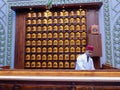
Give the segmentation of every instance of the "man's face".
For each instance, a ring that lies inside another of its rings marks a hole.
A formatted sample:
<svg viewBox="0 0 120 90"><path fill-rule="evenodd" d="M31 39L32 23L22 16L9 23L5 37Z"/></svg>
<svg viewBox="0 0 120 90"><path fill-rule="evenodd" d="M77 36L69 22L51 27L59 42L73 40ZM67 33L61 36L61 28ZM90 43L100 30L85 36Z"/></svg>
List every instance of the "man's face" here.
<svg viewBox="0 0 120 90"><path fill-rule="evenodd" d="M87 49L87 54L88 56L92 56L93 52L94 51L88 50Z"/></svg>

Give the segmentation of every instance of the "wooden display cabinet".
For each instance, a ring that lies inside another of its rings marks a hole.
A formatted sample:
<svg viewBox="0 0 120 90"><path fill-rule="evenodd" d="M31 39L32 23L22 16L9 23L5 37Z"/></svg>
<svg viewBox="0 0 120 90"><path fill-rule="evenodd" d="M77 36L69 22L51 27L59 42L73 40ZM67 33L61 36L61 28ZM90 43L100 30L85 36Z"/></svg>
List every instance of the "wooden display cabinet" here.
<svg viewBox="0 0 120 90"><path fill-rule="evenodd" d="M16 29L15 58L15 68L20 69L74 69L76 60L78 54L81 54L85 52L85 48L88 43L89 38L90 39L88 34L89 32L90 21L89 17L98 16L98 14L92 12L98 12L99 9L102 3L98 2L100 3L82 4L77 4L76 3L75 8L73 4L68 5L64 5L64 9L61 5L55 6L53 5L52 9L48 10L44 6L24 7L12 7L12 9L16 11ZM95 24L99 24L96 20ZM32 10L28 9L32 7ZM95 20L99 19L96 17ZM87 8L90 7L89 9ZM97 41L100 42L102 41ZM100 51L95 51L98 52Z"/></svg>

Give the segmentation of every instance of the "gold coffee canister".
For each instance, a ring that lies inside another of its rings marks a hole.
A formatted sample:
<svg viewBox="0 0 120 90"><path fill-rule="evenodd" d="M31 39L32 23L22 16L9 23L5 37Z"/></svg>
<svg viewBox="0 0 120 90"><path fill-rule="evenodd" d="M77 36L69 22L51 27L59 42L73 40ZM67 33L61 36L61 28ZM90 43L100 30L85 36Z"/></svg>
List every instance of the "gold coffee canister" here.
<svg viewBox="0 0 120 90"><path fill-rule="evenodd" d="M32 36L32 38L36 38L36 33L33 33Z"/></svg>
<svg viewBox="0 0 120 90"><path fill-rule="evenodd" d="M84 16L81 20L82 23L86 23L86 18Z"/></svg>
<svg viewBox="0 0 120 90"><path fill-rule="evenodd" d="M27 32L31 31L31 27L28 26L27 28Z"/></svg>
<svg viewBox="0 0 120 90"><path fill-rule="evenodd" d="M54 40L53 43L53 45L58 45L58 41L56 40Z"/></svg>
<svg viewBox="0 0 120 90"><path fill-rule="evenodd" d="M43 26L43 31L46 31L47 30L47 26Z"/></svg>
<svg viewBox="0 0 120 90"><path fill-rule="evenodd" d="M71 32L70 34L70 38L74 38L75 36L74 32Z"/></svg>
<svg viewBox="0 0 120 90"><path fill-rule="evenodd" d="M65 40L64 45L69 45L69 41L67 40Z"/></svg>
<svg viewBox="0 0 120 90"><path fill-rule="evenodd" d="M63 47L60 47L59 50L60 53L64 52L63 51Z"/></svg>
<svg viewBox="0 0 120 90"><path fill-rule="evenodd" d="M62 11L60 12L60 16L63 16L64 15Z"/></svg>
<svg viewBox="0 0 120 90"><path fill-rule="evenodd" d="M43 19L43 22L41 23L46 24L48 23L47 20L48 19Z"/></svg>
<svg viewBox="0 0 120 90"><path fill-rule="evenodd" d="M47 34L45 33L43 33L42 36L42 38L47 38Z"/></svg>
<svg viewBox="0 0 120 90"><path fill-rule="evenodd" d="M58 21L55 17L55 19L53 19L53 23L56 24L58 23Z"/></svg>
<svg viewBox="0 0 120 90"><path fill-rule="evenodd" d="M51 54L52 50L52 47L49 47L48 49L48 53L49 51Z"/></svg>
<svg viewBox="0 0 120 90"><path fill-rule="evenodd" d="M52 33L48 33L48 38L52 38Z"/></svg>
<svg viewBox="0 0 120 90"><path fill-rule="evenodd" d="M69 30L69 26L67 25L65 25L64 28L64 30Z"/></svg>
<svg viewBox="0 0 120 90"><path fill-rule="evenodd" d="M41 25L40 27L39 25L37 28L37 31L41 31L42 29Z"/></svg>
<svg viewBox="0 0 120 90"><path fill-rule="evenodd" d="M42 37L41 33L38 33L37 36L37 38L41 38Z"/></svg>
<svg viewBox="0 0 120 90"><path fill-rule="evenodd" d="M41 53L41 48L39 47L37 47L37 53Z"/></svg>
<svg viewBox="0 0 120 90"><path fill-rule="evenodd" d="M26 41L26 46L30 46L31 45L31 41L29 40Z"/></svg>
<svg viewBox="0 0 120 90"><path fill-rule="evenodd" d="M38 19L37 22L37 24L42 24L42 23L41 19Z"/></svg>
<svg viewBox="0 0 120 90"><path fill-rule="evenodd" d="M80 16L80 10L77 10L76 13L77 16Z"/></svg>
<svg viewBox="0 0 120 90"><path fill-rule="evenodd" d="M32 47L31 52L34 53L36 52L36 48L34 47Z"/></svg>
<svg viewBox="0 0 120 90"><path fill-rule="evenodd" d="M77 32L76 34L76 38L80 38L81 37L80 32Z"/></svg>
<svg viewBox="0 0 120 90"><path fill-rule="evenodd" d="M30 51L30 47L27 47L26 50L27 53L30 53L31 49Z"/></svg>
<svg viewBox="0 0 120 90"><path fill-rule="evenodd" d="M59 60L63 60L63 55L61 53L59 56Z"/></svg>
<svg viewBox="0 0 120 90"><path fill-rule="evenodd" d="M52 16L52 12L50 11L48 11L48 17Z"/></svg>
<svg viewBox="0 0 120 90"><path fill-rule="evenodd" d="M64 16L68 16L68 11L64 11Z"/></svg>
<svg viewBox="0 0 120 90"><path fill-rule="evenodd" d="M52 19L48 19L48 24L52 24Z"/></svg>
<svg viewBox="0 0 120 90"><path fill-rule="evenodd" d="M74 16L74 11L71 11L70 14L70 16Z"/></svg>
<svg viewBox="0 0 120 90"><path fill-rule="evenodd" d="M76 52L81 52L81 48L80 47L76 47Z"/></svg>
<svg viewBox="0 0 120 90"><path fill-rule="evenodd" d="M31 24L31 20L27 20L27 24Z"/></svg>
<svg viewBox="0 0 120 90"><path fill-rule="evenodd" d="M47 41L45 40L43 40L42 43L42 45L47 45Z"/></svg>
<svg viewBox="0 0 120 90"><path fill-rule="evenodd" d="M47 67L46 62L42 62L42 68L46 68Z"/></svg>
<svg viewBox="0 0 120 90"><path fill-rule="evenodd" d="M67 47L65 47L65 52L69 52L69 48Z"/></svg>
<svg viewBox="0 0 120 90"><path fill-rule="evenodd" d="M59 45L63 45L63 40L59 40Z"/></svg>
<svg viewBox="0 0 120 90"><path fill-rule="evenodd" d="M35 12L33 12L32 15L32 17L36 17L37 16Z"/></svg>
<svg viewBox="0 0 120 90"><path fill-rule="evenodd" d="M83 39L82 41L82 45L86 45L86 40Z"/></svg>
<svg viewBox="0 0 120 90"><path fill-rule="evenodd" d="M63 38L63 33L61 33L63 32L59 33L59 38Z"/></svg>
<svg viewBox="0 0 120 90"><path fill-rule="evenodd" d="M70 63L70 68L75 68L75 63L73 62Z"/></svg>
<svg viewBox="0 0 120 90"><path fill-rule="evenodd" d="M63 19L61 17L59 20L60 25L61 24L63 23Z"/></svg>
<svg viewBox="0 0 120 90"><path fill-rule="evenodd" d="M75 48L73 47L71 47L70 50L70 52L75 52Z"/></svg>
<svg viewBox="0 0 120 90"><path fill-rule="evenodd" d="M86 38L87 37L86 32L82 32L82 38Z"/></svg>
<svg viewBox="0 0 120 90"><path fill-rule="evenodd" d="M52 62L48 62L48 68L52 68Z"/></svg>
<svg viewBox="0 0 120 90"><path fill-rule="evenodd" d="M35 54L32 54L31 56L31 60L35 60L36 58Z"/></svg>
<svg viewBox="0 0 120 90"><path fill-rule="evenodd" d="M48 56L48 60L52 60L52 55L50 53Z"/></svg>
<svg viewBox="0 0 120 90"><path fill-rule="evenodd" d="M43 15L44 17L48 17L48 16L47 12L44 12Z"/></svg>
<svg viewBox="0 0 120 90"><path fill-rule="evenodd" d="M82 26L82 30L86 30L87 29L86 25L83 24Z"/></svg>
<svg viewBox="0 0 120 90"><path fill-rule="evenodd" d="M33 67L35 67L35 62L31 62L31 67L35 68Z"/></svg>
<svg viewBox="0 0 120 90"><path fill-rule="evenodd" d="M70 23L74 23L74 18L70 18Z"/></svg>
<svg viewBox="0 0 120 90"><path fill-rule="evenodd" d="M64 36L66 37L64 38L69 38L69 33L66 32Z"/></svg>
<svg viewBox="0 0 120 90"><path fill-rule="evenodd" d="M28 13L27 16L28 17L30 18L31 17L31 13Z"/></svg>
<svg viewBox="0 0 120 90"><path fill-rule="evenodd" d="M59 68L63 68L64 64L63 66L63 62L59 62Z"/></svg>
<svg viewBox="0 0 120 90"><path fill-rule="evenodd" d="M59 29L57 28L59 27L55 26L54 25L53 30L57 31Z"/></svg>
<svg viewBox="0 0 120 90"><path fill-rule="evenodd" d="M76 25L76 30L80 30L80 25Z"/></svg>
<svg viewBox="0 0 120 90"><path fill-rule="evenodd" d="M52 40L48 40L48 45L52 45Z"/></svg>
<svg viewBox="0 0 120 90"><path fill-rule="evenodd" d="M26 38L30 39L31 38L31 34L29 33L27 33Z"/></svg>
<svg viewBox="0 0 120 90"><path fill-rule="evenodd" d="M54 54L53 56L53 60L58 60L58 58L57 54Z"/></svg>
<svg viewBox="0 0 120 90"><path fill-rule="evenodd" d="M47 51L46 47L43 47L42 50L43 53L46 53Z"/></svg>
<svg viewBox="0 0 120 90"><path fill-rule="evenodd" d="M36 26L33 26L32 29L32 31L36 31Z"/></svg>
<svg viewBox="0 0 120 90"><path fill-rule="evenodd" d="M65 56L65 60L69 60L69 55L67 53Z"/></svg>
<svg viewBox="0 0 120 90"><path fill-rule="evenodd" d="M80 40L76 40L76 45L81 45L81 44Z"/></svg>
<svg viewBox="0 0 120 90"><path fill-rule="evenodd" d="M58 48L56 47L54 47L53 50L53 52L57 53L58 52Z"/></svg>
<svg viewBox="0 0 120 90"><path fill-rule="evenodd" d="M41 40L38 40L37 43L38 46L41 46L42 42L41 44Z"/></svg>
<svg viewBox="0 0 120 90"><path fill-rule="evenodd" d="M25 65L25 67L29 68L30 66L30 62L26 62Z"/></svg>
<svg viewBox="0 0 120 90"><path fill-rule="evenodd" d="M32 24L36 24L36 20L34 18L32 21Z"/></svg>
<svg viewBox="0 0 120 90"><path fill-rule="evenodd" d="M65 64L65 68L69 68L69 62L66 61Z"/></svg>
<svg viewBox="0 0 120 90"><path fill-rule="evenodd" d="M74 25L70 25L70 30L75 30Z"/></svg>
<svg viewBox="0 0 120 90"><path fill-rule="evenodd" d="M54 16L58 16L58 13L56 12L54 12Z"/></svg>
<svg viewBox="0 0 120 90"><path fill-rule="evenodd" d="M58 34L56 33L52 34L54 35L54 38L58 38Z"/></svg>
<svg viewBox="0 0 120 90"><path fill-rule="evenodd" d="M80 18L76 18L76 22L79 23L80 23Z"/></svg>
<svg viewBox="0 0 120 90"><path fill-rule="evenodd" d="M85 47L82 47L82 53L86 52L85 51Z"/></svg>
<svg viewBox="0 0 120 90"><path fill-rule="evenodd" d="M47 59L46 55L42 55L42 60L46 60Z"/></svg>
<svg viewBox="0 0 120 90"><path fill-rule="evenodd" d="M86 15L86 11L84 10L82 10L81 13L82 16L85 16Z"/></svg>
<svg viewBox="0 0 120 90"><path fill-rule="evenodd" d="M75 41L74 40L70 40L70 45L75 45Z"/></svg>
<svg viewBox="0 0 120 90"><path fill-rule="evenodd" d="M41 60L41 55L37 55L37 60Z"/></svg>
<svg viewBox="0 0 120 90"><path fill-rule="evenodd" d="M63 26L59 26L59 30L63 30Z"/></svg>
<svg viewBox="0 0 120 90"><path fill-rule="evenodd" d="M41 67L41 63L39 62L37 62L36 65L37 68L40 68Z"/></svg>
<svg viewBox="0 0 120 90"><path fill-rule="evenodd" d="M30 54L27 54L25 60L30 60Z"/></svg>
<svg viewBox="0 0 120 90"><path fill-rule="evenodd" d="M73 54L70 55L70 60L75 60L75 55Z"/></svg>
<svg viewBox="0 0 120 90"><path fill-rule="evenodd" d="M38 17L42 17L42 13L40 12L38 12Z"/></svg>
<svg viewBox="0 0 120 90"><path fill-rule="evenodd" d="M58 67L58 63L57 62L53 62L53 68L57 68Z"/></svg>

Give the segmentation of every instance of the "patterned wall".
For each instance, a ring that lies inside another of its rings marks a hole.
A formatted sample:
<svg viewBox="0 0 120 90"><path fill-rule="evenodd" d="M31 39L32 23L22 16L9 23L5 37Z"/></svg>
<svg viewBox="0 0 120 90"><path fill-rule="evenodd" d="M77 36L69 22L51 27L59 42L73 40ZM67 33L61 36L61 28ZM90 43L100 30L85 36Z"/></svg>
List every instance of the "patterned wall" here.
<svg viewBox="0 0 120 90"><path fill-rule="evenodd" d="M112 50L113 48L113 58L114 62L113 60L113 65L118 68L120 68L120 0L115 0L111 2L111 27L112 25L111 30L113 44L112 46L113 46Z"/></svg>
<svg viewBox="0 0 120 90"><path fill-rule="evenodd" d="M120 30L119 32L120 26L120 19L119 8L118 10L120 3L120 1L118 0L66 0L65 4L66 3L79 3L96 2L103 2L103 10L104 18L103 16L104 22L104 26L103 24L104 29L105 37L104 35L105 42L106 43L102 44L104 48L106 49L102 51L105 51L105 58L106 62L110 63L111 65L115 65L116 67L120 67L120 46L119 48L120 41L120 37L118 37L120 34ZM14 41L14 38L11 37L13 37L13 33L15 33L15 30L13 28L14 24L12 20L13 20L14 16L13 18L13 14L14 12L9 8L12 6L24 6L37 5L41 5L46 4L46 0L15 0L17 1L12 0L8 0L8 8L9 6L8 15L8 25L7 36L8 36L6 40L7 40L7 52L6 59L7 65L11 65L11 62L14 55L13 51L15 50L13 50L14 42L13 45L11 41ZM52 0L54 1L53 4L60 4L60 0ZM2 21L0 22L5 22L2 18ZM114 22L111 22L111 20L115 20ZM114 25L112 29L111 26L111 25ZM115 13L112 15L111 17L111 13ZM4 4L5 2L3 0L2 0L3 2ZM113 17L116 17L117 16L116 20L115 18ZM1 47L6 47L4 46L0 46ZM114 5L112 5L113 3L114 1ZM2 61L1 59L2 62L3 64L4 62ZM4 12L2 11L0 11L0 12ZM1 53L1 49L0 51ZM0 57L1 58L1 54ZM111 48L112 47L114 48Z"/></svg>
<svg viewBox="0 0 120 90"><path fill-rule="evenodd" d="M7 24L7 12L6 14L7 10L7 4L5 0L1 0L0 3L0 66L5 65L6 65L6 34L7 26L6 28Z"/></svg>

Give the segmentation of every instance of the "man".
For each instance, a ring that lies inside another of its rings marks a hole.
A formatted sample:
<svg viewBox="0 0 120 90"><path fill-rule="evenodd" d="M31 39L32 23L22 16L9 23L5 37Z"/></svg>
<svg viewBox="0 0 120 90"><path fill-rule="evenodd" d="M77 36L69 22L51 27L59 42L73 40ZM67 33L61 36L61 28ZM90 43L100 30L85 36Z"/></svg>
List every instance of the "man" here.
<svg viewBox="0 0 120 90"><path fill-rule="evenodd" d="M95 70L93 62L93 59L91 57L93 52L93 48L94 49L92 45L87 45L85 53L78 56L77 58L75 70Z"/></svg>

